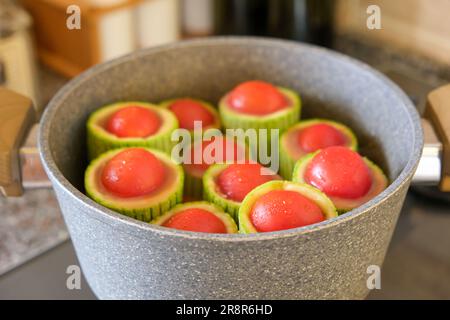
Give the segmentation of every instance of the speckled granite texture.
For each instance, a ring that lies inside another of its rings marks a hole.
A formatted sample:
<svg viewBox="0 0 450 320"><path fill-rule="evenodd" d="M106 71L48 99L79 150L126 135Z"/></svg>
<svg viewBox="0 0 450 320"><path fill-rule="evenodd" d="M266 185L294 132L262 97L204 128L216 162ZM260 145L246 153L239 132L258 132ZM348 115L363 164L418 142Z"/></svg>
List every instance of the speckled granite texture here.
<svg viewBox="0 0 450 320"><path fill-rule="evenodd" d="M40 143L47 172L52 180L79 259L87 280L98 298L133 298L152 299L265 298L307 299L320 298L364 298L368 292L366 284L368 266L382 264L399 213L422 149L422 138L419 118L412 104L394 84L364 65L343 56L317 48L283 41L228 38L184 43L140 52L91 70L68 85L54 99L44 115ZM85 162L85 119L97 106L118 100L141 99L155 101L188 94L216 102L222 94L239 82L255 78L268 80L301 92L305 103L305 116L327 116L349 124L358 134L365 153L382 165L393 182L383 193L359 208L341 216L312 226L272 233L249 235L218 235L190 233L149 225L117 214L93 202L82 193L82 173Z"/></svg>
<svg viewBox="0 0 450 320"><path fill-rule="evenodd" d="M28 190L21 198L12 198L6 199L0 196L0 274L4 273L26 261L38 255L68 239L68 234L63 221L53 190L43 190Z"/></svg>

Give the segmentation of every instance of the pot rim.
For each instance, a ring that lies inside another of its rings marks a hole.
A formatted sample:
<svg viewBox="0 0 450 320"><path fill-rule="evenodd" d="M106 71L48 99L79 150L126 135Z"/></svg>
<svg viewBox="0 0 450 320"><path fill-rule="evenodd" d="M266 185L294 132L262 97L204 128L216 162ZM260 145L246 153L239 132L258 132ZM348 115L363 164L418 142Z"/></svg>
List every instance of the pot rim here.
<svg viewBox="0 0 450 320"><path fill-rule="evenodd" d="M78 202L80 206L84 206L91 213L92 217L114 227L137 228L145 231L157 233L161 236L174 237L197 240L232 242L272 240L303 235L334 226L367 213L374 207L380 205L405 185L409 183L418 165L422 153L423 143L423 136L419 114L411 101L399 87L384 75L363 62L332 50L312 45L286 40L259 37L237 36L222 36L197 39L185 40L172 44L140 50L116 59L92 67L67 83L50 101L42 117L39 138L39 146L41 158L45 169L51 181ZM55 163L50 149L49 140L51 125L58 107L72 91L82 85L88 79L118 65L153 54L180 48L230 45L243 45L274 46L294 49L298 47L302 47L317 54L332 56L337 60L352 66L381 82L403 101L401 107L405 109L409 117L409 122L414 129L413 140L413 151L406 165L396 179L381 193L374 198L357 208L337 217L315 224L297 228L272 232L249 234L212 234L183 231L157 226L128 217L102 206L91 199L76 188L65 178Z"/></svg>

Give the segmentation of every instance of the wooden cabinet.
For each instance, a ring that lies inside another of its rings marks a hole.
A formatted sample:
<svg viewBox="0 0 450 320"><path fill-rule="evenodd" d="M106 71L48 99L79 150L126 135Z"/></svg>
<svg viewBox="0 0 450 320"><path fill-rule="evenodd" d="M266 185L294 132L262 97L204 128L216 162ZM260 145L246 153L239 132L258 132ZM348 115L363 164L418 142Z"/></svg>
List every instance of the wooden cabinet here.
<svg viewBox="0 0 450 320"><path fill-rule="evenodd" d="M177 4L179 0L44 0L20 0L21 4L29 11L34 20L34 29L38 47L38 55L43 62L64 75L70 77L75 76L91 66L130 52L142 46L142 34L149 34L139 28L147 28L148 24L143 23L139 19L145 19L149 16L141 13L152 9L152 3L155 11L160 10L168 19L159 20L166 24L159 25L161 31L169 29L178 30ZM71 15L67 8L74 5L80 9L81 22L80 29L68 29L67 20ZM145 41L145 45L158 44L172 41L177 39L179 33L175 31L169 34L165 33L163 39L159 38L152 42L152 38ZM152 12L154 16L159 12Z"/></svg>

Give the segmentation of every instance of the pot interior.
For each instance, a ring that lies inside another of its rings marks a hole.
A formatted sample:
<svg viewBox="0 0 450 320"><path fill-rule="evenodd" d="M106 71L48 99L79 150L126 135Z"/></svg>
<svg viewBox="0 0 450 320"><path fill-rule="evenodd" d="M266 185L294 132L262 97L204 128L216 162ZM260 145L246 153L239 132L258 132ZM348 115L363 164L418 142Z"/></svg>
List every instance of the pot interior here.
<svg viewBox="0 0 450 320"><path fill-rule="evenodd" d="M90 113L103 105L123 100L139 100L155 102L170 98L188 96L201 98L216 103L228 91L240 82L253 79L260 79L293 89L300 93L303 101L302 118L323 117L343 122L352 128L358 136L362 153L376 162L384 169L391 181L397 178L410 160L417 157L419 133L417 116L402 93L391 83L364 65L332 52L309 46L274 40L238 39L215 39L186 42L172 46L142 51L107 64L96 67L73 81L52 101L44 117L43 132L41 144L48 147L56 167L69 182L83 192L83 174L87 164L86 149L85 123Z"/></svg>

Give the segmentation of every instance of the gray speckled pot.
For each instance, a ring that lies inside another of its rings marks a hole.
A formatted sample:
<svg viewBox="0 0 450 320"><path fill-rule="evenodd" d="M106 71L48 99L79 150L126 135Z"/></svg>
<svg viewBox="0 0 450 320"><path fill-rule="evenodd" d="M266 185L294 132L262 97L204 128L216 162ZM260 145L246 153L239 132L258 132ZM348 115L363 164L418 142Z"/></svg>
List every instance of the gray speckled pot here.
<svg viewBox="0 0 450 320"><path fill-rule="evenodd" d="M368 266L382 263L411 179L420 158L422 147L422 134L418 115L405 94L383 76L366 65L336 53L315 47L286 41L249 38L215 38L185 42L139 52L93 68L71 82L53 99L43 117L40 144L44 164L53 184L82 268L91 287L99 298L159 298L163 299L254 298L363 298L369 293L366 284ZM304 96L304 116L323 116L343 121L355 129L361 140L363 152L382 165L393 182L384 192L368 203L342 216L316 225L279 232L250 235L214 235L183 232L154 226L125 217L97 204L83 194L83 172L86 164L85 121L88 115L99 106L119 100L140 100L159 101L173 97L190 95L217 102L220 96L241 81L255 78L267 80L296 90Z"/></svg>

